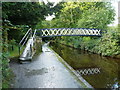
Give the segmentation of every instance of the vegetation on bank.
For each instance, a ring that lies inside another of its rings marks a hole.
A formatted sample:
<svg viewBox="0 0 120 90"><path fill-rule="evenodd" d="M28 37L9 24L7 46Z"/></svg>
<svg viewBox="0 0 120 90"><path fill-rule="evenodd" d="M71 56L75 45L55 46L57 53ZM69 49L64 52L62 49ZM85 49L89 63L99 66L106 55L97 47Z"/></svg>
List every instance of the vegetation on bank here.
<svg viewBox="0 0 120 90"><path fill-rule="evenodd" d="M119 54L120 56L120 29L119 31L118 27L114 28L108 28L108 29L107 33L104 33L102 37L99 39L98 40L98 41L97 40L96 38L96 43L97 42L95 45L96 46L92 48L91 51L96 53L101 54L105 56L110 56L120 58Z"/></svg>
<svg viewBox="0 0 120 90"><path fill-rule="evenodd" d="M113 22L115 14L115 12L111 5L111 3L107 2L65 2L67 3L63 3L60 5L64 7L59 11L61 11L57 17L50 21L43 21L42 24L42 28L90 28L101 29L102 31L102 37L91 37L73 36L69 36L55 37L51 38L58 42L63 43L67 45L73 46L73 47L82 49L87 50L91 52L100 54L104 56L120 57L120 31L118 26L114 27L108 27L108 24L110 24ZM38 25L35 27L39 27L40 26L39 22Z"/></svg>
<svg viewBox="0 0 120 90"><path fill-rule="evenodd" d="M102 37L96 38L96 39L92 37L81 37L75 36L74 38L70 37L65 36L67 37L60 39L55 40L57 41L64 44L71 46L75 48L79 48L85 50L95 53L99 54L103 56L109 56L117 58L120 58L120 39L119 35L120 37L120 32L118 28L116 28L112 29L114 28L110 29L109 28L108 32L103 34Z"/></svg>
<svg viewBox="0 0 120 90"><path fill-rule="evenodd" d="M53 3L49 3L45 5L44 3L32 2L3 2L2 5L2 33L0 33L2 35L2 39L0 44L2 48L2 52L0 52L0 54L2 58L2 68L0 68L2 71L2 79L3 83L2 87L5 88L11 87L9 82L11 79L11 71L9 68L9 57L13 56L15 57L19 55L15 54L16 51L17 53L17 47L16 47L23 36L27 31L30 28L34 29L35 28L95 28L103 30L104 33L102 37L87 37L73 36L69 37L67 36L50 38L48 38L68 45L72 45L73 47L78 48L84 49L92 52L107 56L118 56L119 58L120 52L120 27L110 28L107 27L108 24L112 23L113 20L115 15L114 10L111 6L111 4L107 2L63 2L59 3L54 7L53 8ZM46 21L45 18L48 14L50 15L54 14L56 17L51 21Z"/></svg>

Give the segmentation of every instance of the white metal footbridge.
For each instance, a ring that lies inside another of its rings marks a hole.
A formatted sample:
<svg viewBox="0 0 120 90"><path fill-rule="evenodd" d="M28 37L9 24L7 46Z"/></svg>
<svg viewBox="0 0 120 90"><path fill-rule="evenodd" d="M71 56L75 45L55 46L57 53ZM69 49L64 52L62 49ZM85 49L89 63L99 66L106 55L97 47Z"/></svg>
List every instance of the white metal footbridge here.
<svg viewBox="0 0 120 90"><path fill-rule="evenodd" d="M42 37L48 37L61 36L101 36L101 30L99 29L95 29L81 28L51 28L49 29L38 29L37 31L37 35L40 35Z"/></svg>

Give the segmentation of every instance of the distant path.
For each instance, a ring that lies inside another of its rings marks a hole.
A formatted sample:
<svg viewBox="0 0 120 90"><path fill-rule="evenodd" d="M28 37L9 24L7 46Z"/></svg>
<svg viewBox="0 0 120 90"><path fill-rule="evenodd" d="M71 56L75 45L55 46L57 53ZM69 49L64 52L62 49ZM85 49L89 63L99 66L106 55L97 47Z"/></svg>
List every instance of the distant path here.
<svg viewBox="0 0 120 90"><path fill-rule="evenodd" d="M10 65L16 75L15 80L16 81L14 87L17 88L81 88L81 85L80 84L75 78L63 64L58 60L53 51L52 51L48 48L47 44L44 44L42 48L43 52L34 60L31 63L21 64L15 62L11 62Z"/></svg>

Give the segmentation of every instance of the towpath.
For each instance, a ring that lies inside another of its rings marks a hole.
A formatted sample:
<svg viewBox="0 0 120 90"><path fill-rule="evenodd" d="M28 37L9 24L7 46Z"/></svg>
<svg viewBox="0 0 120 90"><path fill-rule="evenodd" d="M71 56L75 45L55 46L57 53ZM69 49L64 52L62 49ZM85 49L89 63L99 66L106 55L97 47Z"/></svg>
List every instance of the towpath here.
<svg viewBox="0 0 120 90"><path fill-rule="evenodd" d="M15 62L11 62L10 65L10 66L15 74L16 75L15 78L15 85L12 86L15 88L82 88L81 84L80 83L70 71L70 70L65 67L58 59L55 54L52 50L48 48L47 43L42 46L42 48L43 52L36 58L29 63L21 64Z"/></svg>

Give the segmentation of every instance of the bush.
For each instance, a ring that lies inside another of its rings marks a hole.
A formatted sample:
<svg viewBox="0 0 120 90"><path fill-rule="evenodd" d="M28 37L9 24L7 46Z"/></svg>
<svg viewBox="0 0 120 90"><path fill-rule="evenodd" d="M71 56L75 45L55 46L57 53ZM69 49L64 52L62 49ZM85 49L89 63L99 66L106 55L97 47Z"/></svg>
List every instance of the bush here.
<svg viewBox="0 0 120 90"><path fill-rule="evenodd" d="M119 28L115 28L113 29L109 29L107 33L103 34L103 35L96 46L93 48L93 51L96 52L103 54L101 55L110 56L114 56L120 54L120 43L119 45L120 40L119 35L120 37L120 33L118 29Z"/></svg>

